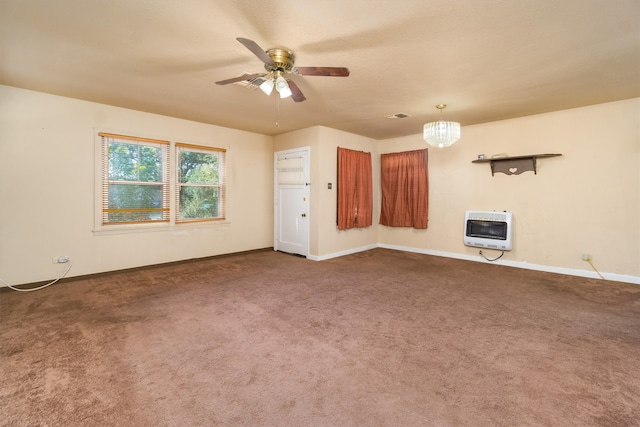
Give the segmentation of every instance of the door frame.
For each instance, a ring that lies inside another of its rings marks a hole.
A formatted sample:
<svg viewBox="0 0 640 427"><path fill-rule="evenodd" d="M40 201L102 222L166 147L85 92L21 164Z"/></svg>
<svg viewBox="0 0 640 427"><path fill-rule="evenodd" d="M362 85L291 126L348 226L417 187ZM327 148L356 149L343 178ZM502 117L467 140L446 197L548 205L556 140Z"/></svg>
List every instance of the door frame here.
<svg viewBox="0 0 640 427"><path fill-rule="evenodd" d="M278 158L284 155L302 152L306 154L306 158L304 176L304 190L307 226L306 229L306 243L305 254L300 254L309 257L310 237L310 226L311 222L310 207L310 158L311 150L310 146L305 146L303 147L293 148L274 152L274 239L273 247L276 252L278 249L278 243L280 230L279 205L279 195L278 162Z"/></svg>

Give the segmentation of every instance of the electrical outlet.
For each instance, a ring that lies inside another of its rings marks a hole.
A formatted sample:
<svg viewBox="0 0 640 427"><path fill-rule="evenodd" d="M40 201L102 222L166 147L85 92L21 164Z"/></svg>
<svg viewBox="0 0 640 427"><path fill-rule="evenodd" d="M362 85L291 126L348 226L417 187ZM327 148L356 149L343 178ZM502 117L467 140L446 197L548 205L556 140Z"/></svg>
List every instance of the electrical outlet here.
<svg viewBox="0 0 640 427"><path fill-rule="evenodd" d="M581 257L582 260L585 261L591 261L592 259L592 255L587 253L583 253Z"/></svg>
<svg viewBox="0 0 640 427"><path fill-rule="evenodd" d="M57 257L53 257L52 260L53 263L66 263L70 261L70 257L66 256L61 256Z"/></svg>

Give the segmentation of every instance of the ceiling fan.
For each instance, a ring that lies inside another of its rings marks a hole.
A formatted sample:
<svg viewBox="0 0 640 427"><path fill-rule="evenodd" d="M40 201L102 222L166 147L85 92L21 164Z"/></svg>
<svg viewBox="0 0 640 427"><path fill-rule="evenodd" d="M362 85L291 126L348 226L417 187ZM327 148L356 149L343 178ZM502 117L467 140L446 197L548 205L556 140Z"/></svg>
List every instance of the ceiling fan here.
<svg viewBox="0 0 640 427"><path fill-rule="evenodd" d="M267 72L265 73L246 74L242 76L216 82L217 85L224 85L244 81L248 81L257 86L266 94L270 95L275 87L281 98L285 98L291 96L295 102L303 102L306 98L294 81L285 76L291 74L314 76L323 76L346 77L350 74L349 69L342 67L294 67L295 58L293 52L279 48L272 48L265 51L254 41L240 37L236 39L253 53L262 61Z"/></svg>

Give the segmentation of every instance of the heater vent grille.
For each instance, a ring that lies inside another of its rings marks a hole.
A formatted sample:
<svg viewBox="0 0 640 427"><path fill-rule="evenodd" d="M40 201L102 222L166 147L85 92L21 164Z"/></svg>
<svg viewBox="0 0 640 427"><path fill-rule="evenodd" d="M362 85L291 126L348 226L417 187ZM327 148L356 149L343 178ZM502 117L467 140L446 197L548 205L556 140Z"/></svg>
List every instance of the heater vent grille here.
<svg viewBox="0 0 640 427"><path fill-rule="evenodd" d="M468 246L504 250L512 250L512 231L513 215L509 212L481 211L466 211L465 215L464 232L464 244Z"/></svg>

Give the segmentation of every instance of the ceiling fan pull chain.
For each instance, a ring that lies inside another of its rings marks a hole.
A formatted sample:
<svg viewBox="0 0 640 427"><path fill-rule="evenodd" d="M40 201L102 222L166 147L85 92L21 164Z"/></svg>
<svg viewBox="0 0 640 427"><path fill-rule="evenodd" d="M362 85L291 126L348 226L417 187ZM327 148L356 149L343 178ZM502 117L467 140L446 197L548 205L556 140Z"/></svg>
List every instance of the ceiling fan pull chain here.
<svg viewBox="0 0 640 427"><path fill-rule="evenodd" d="M276 123L276 128L279 129L279 119L280 101L280 97L278 96L276 96L277 103L276 114L276 120L275 125Z"/></svg>

